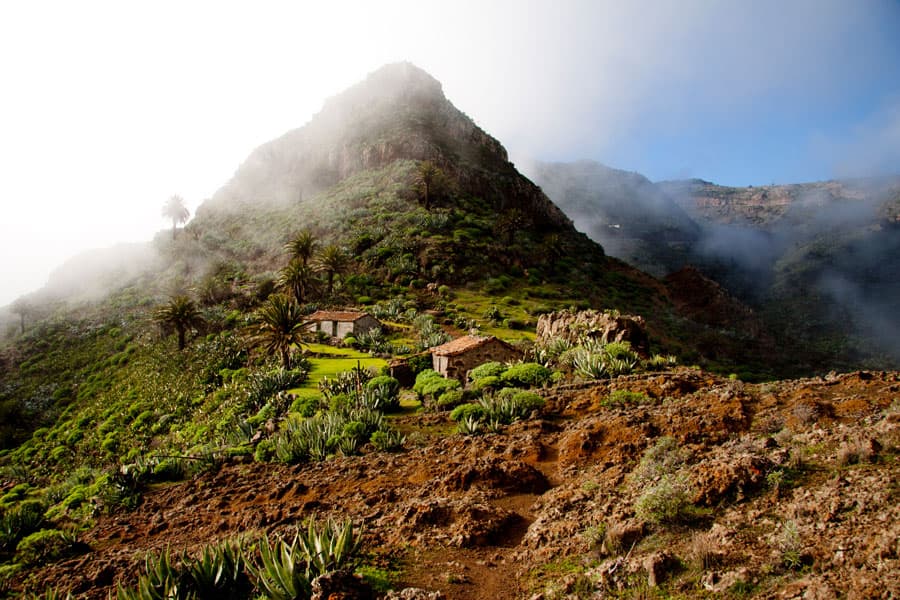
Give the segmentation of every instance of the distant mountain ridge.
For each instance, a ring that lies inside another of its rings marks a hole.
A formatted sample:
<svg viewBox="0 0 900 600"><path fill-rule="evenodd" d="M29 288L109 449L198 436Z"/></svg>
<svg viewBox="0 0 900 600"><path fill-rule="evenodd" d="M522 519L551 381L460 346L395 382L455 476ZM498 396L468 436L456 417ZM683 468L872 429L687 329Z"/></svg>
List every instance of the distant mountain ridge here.
<svg viewBox="0 0 900 600"><path fill-rule="evenodd" d="M571 163L548 163L534 162L526 167L526 172L564 212L572 218L578 228L603 245L608 253L658 277L680 268L686 261L686 248L698 242L701 234L701 227L664 191L640 174L611 168L593 161L578 161Z"/></svg>
<svg viewBox="0 0 900 600"><path fill-rule="evenodd" d="M692 265L762 313L769 327L782 331L781 344L808 355L810 369L838 360L849 366L867 364L892 366L900 363L900 261L888 258L900 255L900 176L741 188L723 186L699 179L652 183L642 176L587 162L567 164L539 164L534 170L533 179L593 239L603 244L608 253L658 276Z"/></svg>

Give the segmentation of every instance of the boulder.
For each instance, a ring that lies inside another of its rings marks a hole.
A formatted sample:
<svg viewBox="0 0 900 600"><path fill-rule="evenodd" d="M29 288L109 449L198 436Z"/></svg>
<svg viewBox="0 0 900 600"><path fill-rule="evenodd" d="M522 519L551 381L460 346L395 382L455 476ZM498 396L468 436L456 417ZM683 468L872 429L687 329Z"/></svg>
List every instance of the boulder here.
<svg viewBox="0 0 900 600"><path fill-rule="evenodd" d="M537 326L537 342L547 342L555 338L562 338L577 344L581 338L586 337L596 339L604 343L625 341L630 343L633 349L645 357L649 351L649 340L645 330L645 323L643 318L639 316L618 314L614 312L603 312L592 310L575 312L564 310L539 316Z"/></svg>

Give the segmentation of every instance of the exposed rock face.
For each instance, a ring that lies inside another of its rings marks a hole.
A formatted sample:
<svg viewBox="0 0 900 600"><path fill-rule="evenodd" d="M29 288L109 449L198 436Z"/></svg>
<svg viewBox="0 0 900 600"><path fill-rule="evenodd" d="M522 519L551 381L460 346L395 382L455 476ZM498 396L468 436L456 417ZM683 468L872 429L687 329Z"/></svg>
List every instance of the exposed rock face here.
<svg viewBox="0 0 900 600"><path fill-rule="evenodd" d="M590 310L575 312L564 310L543 315L539 319L537 325L537 337L539 342L545 342L555 338L562 338L576 343L585 336L603 341L603 343L625 341L630 342L633 349L642 354L649 352L649 342L645 329L644 319L640 316L620 315Z"/></svg>

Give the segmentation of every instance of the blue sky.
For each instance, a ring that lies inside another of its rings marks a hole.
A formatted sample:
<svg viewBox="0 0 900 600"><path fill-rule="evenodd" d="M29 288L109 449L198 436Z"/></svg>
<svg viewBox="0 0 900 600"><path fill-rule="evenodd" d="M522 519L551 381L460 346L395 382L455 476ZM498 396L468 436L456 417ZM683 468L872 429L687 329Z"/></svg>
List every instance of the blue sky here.
<svg viewBox="0 0 900 600"><path fill-rule="evenodd" d="M5 213L0 226L0 306L43 285L52 269L79 250L148 239L167 226L159 208L171 194L182 194L192 210L224 184L254 147L308 121L326 98L359 81L385 63L410 60L440 80L449 99L507 147L513 161L590 159L658 179L697 177L729 185L761 185L897 172L900 164L900 2L892 0L461 0L450 2L407 0L318 2L206 0L135 3L112 0L37 0L0 3L0 192Z"/></svg>

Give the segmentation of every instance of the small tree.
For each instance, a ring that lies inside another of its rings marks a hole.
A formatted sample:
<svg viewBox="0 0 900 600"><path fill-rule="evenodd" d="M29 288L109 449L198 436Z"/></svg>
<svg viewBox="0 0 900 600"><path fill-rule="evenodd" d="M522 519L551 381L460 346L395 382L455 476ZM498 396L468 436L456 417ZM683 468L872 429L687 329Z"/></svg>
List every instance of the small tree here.
<svg viewBox="0 0 900 600"><path fill-rule="evenodd" d="M205 321L193 300L183 295L174 297L166 304L157 309L155 317L158 322L171 325L178 334L178 350L183 350L186 344L186 334L188 330L201 327Z"/></svg>
<svg viewBox="0 0 900 600"><path fill-rule="evenodd" d="M438 167L431 161L424 161L419 164L415 177L414 182L425 209L430 209L432 203L434 199L445 193L449 185L449 181L443 170Z"/></svg>
<svg viewBox="0 0 900 600"><path fill-rule="evenodd" d="M315 287L316 279L314 272L306 263L301 261L301 259L296 258L279 271L279 276L276 282L277 286L291 293L298 304L303 304L306 300L308 293L312 291Z"/></svg>
<svg viewBox="0 0 900 600"><path fill-rule="evenodd" d="M331 296L333 289L333 284L335 275L345 273L349 265L349 260L347 255L343 249L334 244L324 247L316 259L316 270L326 273L327 296Z"/></svg>
<svg viewBox="0 0 900 600"><path fill-rule="evenodd" d="M305 323L299 305L284 295L272 295L267 301L257 312L257 321L254 334L254 342L263 344L268 354L279 354L284 368L289 370L291 362L290 354L293 346L302 344L306 335Z"/></svg>
<svg viewBox="0 0 900 600"><path fill-rule="evenodd" d="M308 230L304 230L299 233L291 240L285 244L284 248L290 255L292 260L297 260L304 266L306 266L315 253L317 242L312 233Z"/></svg>
<svg viewBox="0 0 900 600"><path fill-rule="evenodd" d="M173 228L173 239L175 239L177 227L178 224L187 222L190 213L186 206L183 198L178 195L172 195L164 205L162 211L162 216L172 220Z"/></svg>

